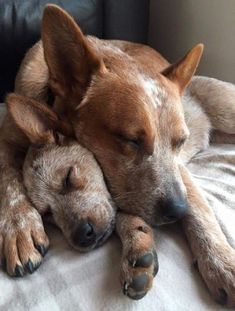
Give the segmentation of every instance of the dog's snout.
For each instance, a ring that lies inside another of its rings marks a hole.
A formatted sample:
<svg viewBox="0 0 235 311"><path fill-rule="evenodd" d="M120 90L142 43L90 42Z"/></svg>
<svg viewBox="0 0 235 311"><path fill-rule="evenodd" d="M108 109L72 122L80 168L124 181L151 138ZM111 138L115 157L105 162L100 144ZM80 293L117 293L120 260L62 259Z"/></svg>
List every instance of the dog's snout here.
<svg viewBox="0 0 235 311"><path fill-rule="evenodd" d="M90 246L94 244L96 241L96 234L95 229L93 225L87 221L84 220L80 222L75 231L72 238L75 245L76 245L79 247L85 248Z"/></svg>
<svg viewBox="0 0 235 311"><path fill-rule="evenodd" d="M184 217L187 211L188 207L188 203L185 195L181 188L180 184L176 182L174 182L173 184L172 182L170 189L168 187L168 191L167 191L164 199L160 200L159 204L160 206L162 219L165 223L174 222Z"/></svg>
<svg viewBox="0 0 235 311"><path fill-rule="evenodd" d="M187 204L186 200L180 199L176 199L170 198L161 202L161 207L163 220L166 222L174 222L184 217L186 213L187 209Z"/></svg>

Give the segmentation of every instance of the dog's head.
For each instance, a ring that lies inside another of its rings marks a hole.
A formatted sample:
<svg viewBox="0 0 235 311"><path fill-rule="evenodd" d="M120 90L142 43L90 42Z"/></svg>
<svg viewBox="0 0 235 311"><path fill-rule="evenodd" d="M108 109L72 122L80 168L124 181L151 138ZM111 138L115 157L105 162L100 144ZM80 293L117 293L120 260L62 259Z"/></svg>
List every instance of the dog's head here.
<svg viewBox="0 0 235 311"><path fill-rule="evenodd" d="M19 128L22 130L32 143L26 157L23 169L24 181L29 198L42 215L50 211L55 222L61 230L71 245L75 248L82 251L87 251L102 244L112 232L114 226L115 208L105 185L102 172L91 152L81 146L75 141L65 137L57 132L58 119L56 114L44 105L27 98L16 95L10 95L7 100L8 104L8 110Z"/></svg>
<svg viewBox="0 0 235 311"><path fill-rule="evenodd" d="M185 188L178 168L180 151L189 134L184 118L184 114L181 102L181 96L195 71L202 53L203 45L198 45L193 49L178 63L170 66L160 73L157 72L156 55L146 48L139 48L138 62L116 47L111 47L108 43L84 36L79 28L69 15L57 7L49 5L44 12L42 27L42 38L45 58L49 69L49 83L56 96L56 108L71 121L77 140L94 153L103 170L110 190L119 208L129 213L137 214L153 225L177 220L184 215L187 207Z"/></svg>

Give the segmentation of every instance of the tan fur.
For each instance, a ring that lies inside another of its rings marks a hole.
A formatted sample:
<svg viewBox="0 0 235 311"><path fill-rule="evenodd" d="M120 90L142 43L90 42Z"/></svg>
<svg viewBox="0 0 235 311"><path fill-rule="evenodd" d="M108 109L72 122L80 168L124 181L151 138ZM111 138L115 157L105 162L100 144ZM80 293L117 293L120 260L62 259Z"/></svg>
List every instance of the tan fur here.
<svg viewBox="0 0 235 311"><path fill-rule="evenodd" d="M176 64L168 67L168 63L155 51L146 46L116 41L105 41L90 37L84 37L79 28L63 10L52 5L46 7L42 24L42 34L45 60L42 54L31 57L41 58L42 66L46 63L49 69L49 77L45 87L49 85L55 96L55 109L64 120L68 120L73 127L74 133L78 141L93 152L102 168L112 195L118 206L122 211L141 217L151 225L164 223L160 203L176 193L189 202L189 211L184 221L184 227L192 250L199 264L199 270L214 298L231 306L235 305L234 273L235 267L228 261L234 257L234 253L218 227L202 194L196 187L183 166L194 154L207 146L209 142L209 133L212 128L235 134L233 114L229 114L232 105L224 107L219 96L211 97L207 92L211 87L218 95L224 87L208 79L204 88L200 89L200 83L193 79L182 101L180 97L195 71L202 52L202 46L198 45ZM32 91L27 88L35 89L35 75L31 75L24 63L19 77L27 77L29 83L24 88L17 91L27 96ZM233 86L229 92L231 99L235 99L235 91ZM210 106L212 100L216 111L215 115ZM217 115L227 116L218 119ZM201 242L205 236L206 244ZM131 295L133 299L133 285Z"/></svg>
<svg viewBox="0 0 235 311"><path fill-rule="evenodd" d="M21 90L27 89L27 96L35 99L40 101L43 100L48 99L48 69L45 63L40 61L43 57L43 50L42 45L40 41L32 47L27 53L21 64L22 69L18 73L15 80L15 92L21 95ZM29 71L32 79L30 83L28 77Z"/></svg>
<svg viewBox="0 0 235 311"><path fill-rule="evenodd" d="M36 248L42 245L47 250L49 243L43 227L42 221L40 216L27 197L22 178L21 171L25 147L27 144L26 139L19 130L15 126L10 116L7 116L2 127L0 136L0 233L2 244L0 258L6 260L7 266L7 272L11 275L19 275L23 274L23 265L27 264L29 257L34 266L38 266L42 259L41 255ZM23 254L26 247L27 249L27 256ZM26 239L22 239L22 236L29 237ZM26 257L28 257L26 262Z"/></svg>
<svg viewBox="0 0 235 311"><path fill-rule="evenodd" d="M23 171L24 183L27 189L27 194L34 205L41 214L51 213L55 222L62 231L70 244L75 248L84 251L90 250L105 241L112 231L114 226L115 207L112 203L104 182L103 175L93 156L89 151L77 144L74 140L66 138L61 134L56 133L56 129L58 125L58 116L50 109L46 105L24 97L14 95L10 95L7 100L8 110L12 118L18 127L28 138L32 145L28 151L23 167ZM79 223L84 220L88 220L95 228L97 233L101 235L102 239L90 245L90 247L79 247L73 240L73 236ZM69 172L69 177L65 187L64 181L67 177ZM15 201L15 205L20 204Z"/></svg>
<svg viewBox="0 0 235 311"><path fill-rule="evenodd" d="M183 180L187 190L189 203L190 208L187 215L182 221L184 230L192 249L193 254L197 264L199 271L211 292L214 297L217 297L218 303L221 296L221 290L231 294L228 302L229 306L233 306L235 302L235 297L233 294L235 290L235 262L234 264L235 251L228 243L218 223L212 210L208 205L207 201L203 197L202 191L195 185L188 171L183 166L181 169Z"/></svg>
<svg viewBox="0 0 235 311"><path fill-rule="evenodd" d="M123 284L124 293L131 297L135 295L143 295L150 289L152 285L153 279L158 270L158 265L157 258L155 252L154 247L153 233L150 227L139 217L134 216L122 213L118 213L116 221L116 230L121 240L123 247L121 265L121 270L120 277L122 286ZM143 275L147 275L147 281L141 289L137 291L133 291L131 284L136 277L142 276ZM147 254L149 255L151 254L154 258L150 265L148 265L145 267L136 267L136 263L138 259Z"/></svg>

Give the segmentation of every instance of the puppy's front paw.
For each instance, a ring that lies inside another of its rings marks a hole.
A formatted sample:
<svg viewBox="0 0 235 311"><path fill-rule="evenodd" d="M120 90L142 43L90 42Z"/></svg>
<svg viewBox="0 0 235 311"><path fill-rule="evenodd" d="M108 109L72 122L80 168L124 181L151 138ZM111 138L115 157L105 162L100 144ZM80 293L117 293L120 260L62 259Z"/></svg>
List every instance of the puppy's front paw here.
<svg viewBox="0 0 235 311"><path fill-rule="evenodd" d="M123 287L123 293L132 299L138 300L145 296L152 285L153 278L157 274L158 270L158 260L156 252L154 249L151 250L144 253L139 253L138 250L134 251L130 251L127 255L123 257L121 265L121 276Z"/></svg>
<svg viewBox="0 0 235 311"><path fill-rule="evenodd" d="M199 258L197 261L198 268L212 295L215 300L219 303L228 307L235 307L235 250L231 248L227 249L221 249L220 252L216 252L216 254L211 254L211 256Z"/></svg>
<svg viewBox="0 0 235 311"><path fill-rule="evenodd" d="M49 241L45 233L41 218L41 217L35 209L30 207L26 204L25 206L13 213L1 213L0 230L0 257L1 261L6 268L7 273L11 276L18 277L24 276L27 272L31 274L40 266L43 256L45 255L49 245Z"/></svg>

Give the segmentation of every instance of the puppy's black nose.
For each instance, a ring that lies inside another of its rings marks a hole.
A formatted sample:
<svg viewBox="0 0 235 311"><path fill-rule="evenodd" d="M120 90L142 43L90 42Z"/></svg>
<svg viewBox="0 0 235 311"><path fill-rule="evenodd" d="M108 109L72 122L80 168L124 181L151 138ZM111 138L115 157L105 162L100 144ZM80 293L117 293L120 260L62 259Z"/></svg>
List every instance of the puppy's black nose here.
<svg viewBox="0 0 235 311"><path fill-rule="evenodd" d="M94 228L92 224L85 220L82 220L77 227L74 233L73 234L72 239L74 244L80 247L84 247L85 248L90 246L96 242L96 234Z"/></svg>
<svg viewBox="0 0 235 311"><path fill-rule="evenodd" d="M181 199L177 199L169 198L160 203L161 207L161 211L162 217L165 222L174 222L184 217L187 211L188 205L186 201Z"/></svg>

